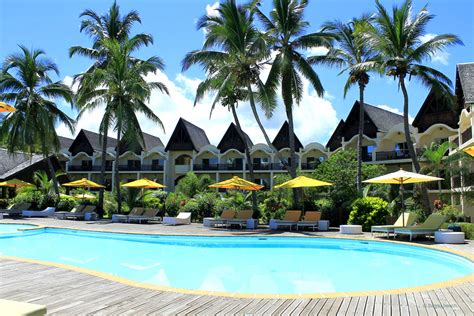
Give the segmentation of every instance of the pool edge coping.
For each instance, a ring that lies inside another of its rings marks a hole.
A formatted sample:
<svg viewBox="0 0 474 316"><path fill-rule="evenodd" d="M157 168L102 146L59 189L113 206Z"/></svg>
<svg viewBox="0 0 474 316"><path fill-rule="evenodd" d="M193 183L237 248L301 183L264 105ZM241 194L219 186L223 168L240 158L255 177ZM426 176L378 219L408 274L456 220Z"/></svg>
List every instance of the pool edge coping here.
<svg viewBox="0 0 474 316"><path fill-rule="evenodd" d="M63 269L86 274L107 280L139 288L167 292L192 295L201 295L234 298L259 299L316 299L379 295L387 295L427 291L461 284L474 281L474 273L461 277L425 285L387 290L358 291L350 292L322 293L290 294L255 294L224 292L217 291L195 290L154 285L125 278L94 270L61 263L11 256L0 255L0 259L37 264L52 267ZM364 240L375 242L399 244L436 250L445 252L460 256L474 263L474 255L461 251L433 245L414 244L400 241L357 239L346 236L323 237L317 236L279 236L287 238L320 238L353 240L357 241ZM37 226L33 228L26 228L22 231L45 229L43 228L61 229L94 232L142 235L205 237L238 237L236 236L220 236L205 234L177 235L167 234L154 234L134 232L114 232L101 230L47 226L40 224L25 224L26 225ZM17 224L15 223L0 223L0 224Z"/></svg>

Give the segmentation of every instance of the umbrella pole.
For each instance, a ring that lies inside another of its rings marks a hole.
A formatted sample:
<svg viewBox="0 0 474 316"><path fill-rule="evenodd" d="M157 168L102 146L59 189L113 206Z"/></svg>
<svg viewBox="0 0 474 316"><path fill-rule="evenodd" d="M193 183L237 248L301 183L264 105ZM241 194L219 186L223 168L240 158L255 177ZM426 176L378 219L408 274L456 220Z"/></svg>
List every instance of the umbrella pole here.
<svg viewBox="0 0 474 316"><path fill-rule="evenodd" d="M405 227L405 222L404 218L405 210L404 196L404 192L403 179L401 182L400 190L401 196L401 200L402 216L402 226Z"/></svg>

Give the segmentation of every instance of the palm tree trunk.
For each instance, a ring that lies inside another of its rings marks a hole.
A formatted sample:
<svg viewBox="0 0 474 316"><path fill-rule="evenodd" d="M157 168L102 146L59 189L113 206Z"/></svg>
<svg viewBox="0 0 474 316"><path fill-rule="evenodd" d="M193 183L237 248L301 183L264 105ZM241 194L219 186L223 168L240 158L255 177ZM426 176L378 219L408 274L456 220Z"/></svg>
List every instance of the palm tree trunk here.
<svg viewBox="0 0 474 316"><path fill-rule="evenodd" d="M292 105L288 105L290 106L285 106L288 120L289 128L289 134L290 156L290 176L295 179L297 168L296 169L297 160L295 144L294 123L292 109ZM298 189L295 188L292 190L293 194L293 203L294 208L298 208L299 202L299 193L300 193Z"/></svg>
<svg viewBox="0 0 474 316"><path fill-rule="evenodd" d="M102 151L101 171L100 172L100 184L104 185L104 187L106 183L105 179L107 148L108 126L107 127L107 123L103 132ZM104 193L104 189L100 189L99 193L98 206L98 210L100 211L100 215L103 215Z"/></svg>
<svg viewBox="0 0 474 316"><path fill-rule="evenodd" d="M54 156L50 156L46 159L47 161L48 166L50 173L50 174L53 184L54 189L57 196L57 200L59 201L60 195L58 182L56 176L56 175L52 162L52 157Z"/></svg>
<svg viewBox="0 0 474 316"><path fill-rule="evenodd" d="M119 166L119 160L121 132L122 127L120 118L117 118L117 145L115 155L115 160L114 171L115 181L114 179L117 199L117 211L120 215L121 211L121 192L120 187Z"/></svg>
<svg viewBox="0 0 474 316"><path fill-rule="evenodd" d="M276 155L280 162L281 162L288 172L291 172L290 169L289 165L283 158L280 153L275 147L270 140L263 125L260 120L256 107L252 89L250 84L248 84L247 89L248 87L250 106L251 104L251 109L255 119L264 137L267 144Z"/></svg>
<svg viewBox="0 0 474 316"><path fill-rule="evenodd" d="M362 155L364 126L364 97L365 84L359 81L359 127L358 134L357 157L357 180L356 178L357 186L357 190L360 194L362 191Z"/></svg>
<svg viewBox="0 0 474 316"><path fill-rule="evenodd" d="M404 129L407 146L409 151L412 162L416 172L419 173L420 169L420 165L414 147L411 137L409 119L408 121L409 113L408 111L409 107L409 103L407 90L405 84L405 76L401 75L399 79L401 89L402 89L404 100L403 118L404 124ZM423 201L426 213L429 213L431 210L429 199L426 187L423 183L421 186Z"/></svg>
<svg viewBox="0 0 474 316"><path fill-rule="evenodd" d="M255 181L254 170L253 165L253 161L251 160L250 149L247 142L246 143L246 138L239 121L235 107L235 104L231 104L231 109L233 116L235 124L236 124L237 130L241 138L244 142L245 148L245 153L249 168L250 181L253 182ZM256 191L252 191L252 208L255 216L258 211L257 198L257 196Z"/></svg>

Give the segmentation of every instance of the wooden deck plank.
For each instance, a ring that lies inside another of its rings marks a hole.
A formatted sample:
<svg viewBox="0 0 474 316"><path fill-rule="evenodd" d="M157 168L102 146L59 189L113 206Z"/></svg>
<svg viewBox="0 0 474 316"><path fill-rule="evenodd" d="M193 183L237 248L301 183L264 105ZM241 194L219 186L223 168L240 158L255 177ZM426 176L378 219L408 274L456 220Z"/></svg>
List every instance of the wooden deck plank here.
<svg viewBox="0 0 474 316"><path fill-rule="evenodd" d="M363 296L359 297L359 302L358 300L357 306L355 311L355 315L364 315L365 307L366 309L367 298L366 296Z"/></svg>
<svg viewBox="0 0 474 316"><path fill-rule="evenodd" d="M406 293L406 297L407 301L409 314L410 316L415 315L419 315L416 302L415 300L414 293Z"/></svg>
<svg viewBox="0 0 474 316"><path fill-rule="evenodd" d="M334 299L334 301L330 309L327 314L328 316L333 315L337 315L342 304L343 300L343 298L341 297Z"/></svg>

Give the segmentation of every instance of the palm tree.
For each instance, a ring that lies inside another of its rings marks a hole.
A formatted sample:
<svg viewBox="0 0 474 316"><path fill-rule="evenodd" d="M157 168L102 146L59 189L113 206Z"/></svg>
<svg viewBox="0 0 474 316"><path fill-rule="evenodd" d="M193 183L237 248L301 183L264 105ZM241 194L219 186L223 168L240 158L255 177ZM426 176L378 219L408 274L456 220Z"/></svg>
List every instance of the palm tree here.
<svg viewBox="0 0 474 316"><path fill-rule="evenodd" d="M76 46L71 47L69 51L70 56L79 55L87 57L95 61L85 73L90 72L97 68L104 68L108 61L109 54L106 49L102 44L104 39L114 39L121 42L129 38L131 29L135 23L142 23L138 12L132 11L123 16L120 13L120 8L115 1L106 14L100 15L92 10L86 10L80 14L80 17L85 19L81 21L80 31L86 33L93 41L91 48ZM100 178L100 183L105 185L105 179L107 147L107 140L109 128L111 126L113 118L104 115L101 122L99 131L102 143L102 156ZM147 46L153 43L152 35L141 33L132 37L137 40L137 47L142 46ZM90 105L94 102L82 98L85 103L79 103L78 106L84 110L92 110L95 106ZM104 193L101 189L99 193L98 207L102 210L104 198ZM82 83L82 76L81 74L74 79L81 85Z"/></svg>
<svg viewBox="0 0 474 316"><path fill-rule="evenodd" d="M304 12L308 4L308 0L273 0L273 9L270 13L269 17L265 16L258 8L257 12L263 24L270 42L276 52L266 84L270 90L276 90L279 85L284 104L289 126L290 162L290 174L292 178L296 177L297 167L297 158L295 148L295 144L293 110L293 103L299 104L303 96L303 78L309 81L310 85L314 88L319 97L324 95L324 89L317 74L313 69L301 49L305 51L313 47L322 46L330 47L333 37L331 34L320 32L305 34L305 30L309 27L309 23L303 19ZM294 203L297 204L298 196L297 191L294 189Z"/></svg>
<svg viewBox="0 0 474 316"><path fill-rule="evenodd" d="M6 145L7 151L13 154L20 150L32 154L38 152L43 154L47 161L51 177L53 181L56 194L59 195L59 189L53 165L51 159L51 153L57 153L60 147L58 136L55 128L58 123L63 123L73 134L74 128L74 121L58 108L55 100L63 100L73 105L73 93L68 86L60 82L54 82L48 73L53 72L59 74L58 66L43 55L46 54L41 50L30 50L20 45L21 52L7 56L4 62L2 71L0 75L0 100L14 104L16 111L8 114L4 119L0 131L0 135Z"/></svg>
<svg viewBox="0 0 474 316"><path fill-rule="evenodd" d="M103 39L101 45L108 51L108 61L104 68L96 68L92 71L82 74L82 84L78 91L78 102L86 104L88 109L92 109L100 104L106 104L104 117L107 122L113 122L113 126L117 134L117 147L115 156L114 179L118 205L118 212L121 212L121 197L119 173L119 154L121 145L128 143L137 143L145 148L144 140L137 113L140 113L163 128L162 122L146 104L150 97L152 90L157 89L164 93L168 93L167 87L162 82L146 82L145 75L164 69L164 65L160 58L154 56L144 60L135 59L131 54L139 44L140 39L132 38L120 42L114 39ZM88 101L87 103L82 98Z"/></svg>
<svg viewBox="0 0 474 316"><path fill-rule="evenodd" d="M33 181L36 185L36 189L42 193L44 195L50 195L56 193L53 191L55 191L53 179L50 179L47 173L43 170L39 170L33 173ZM57 178L58 178L67 174L61 171L56 171L55 176Z"/></svg>
<svg viewBox="0 0 474 316"><path fill-rule="evenodd" d="M322 56L313 56L308 58L309 64L324 64L330 66L335 66L342 69L340 74L348 72L348 76L344 88L344 97L346 97L348 91L353 85L357 84L359 88L359 119L357 161L357 189L361 194L362 180L362 145L364 129L364 92L370 78L369 71L374 70L376 66L374 51L368 46L363 34L370 19L364 16L358 19L354 19L347 23L343 23L337 20L323 24L323 31L330 32L336 39L337 47L330 48L327 54Z"/></svg>
<svg viewBox="0 0 474 316"><path fill-rule="evenodd" d="M374 26L370 28L368 34L372 47L376 50L379 57L381 66L386 75L398 80L398 85L402 91L404 99L404 129L407 145L415 171L419 173L420 167L410 134L409 113L409 100L406 85L406 79L416 78L424 85L432 90L439 96L444 98L446 102L452 102L450 88L452 84L449 78L442 73L433 68L423 65L423 62L431 59L433 55L451 45L462 44L461 40L454 34L443 34L435 36L427 41L423 41L427 25L435 17L427 11L427 7L424 7L413 17L412 0L406 0L400 7L394 6L391 16L380 2L376 0L377 15ZM426 189L423 185L423 196L425 207L429 211L430 206Z"/></svg>
<svg viewBox="0 0 474 316"><path fill-rule="evenodd" d="M272 90L267 90L260 77L260 73L263 67L268 64L270 53L269 47L264 36L254 25L254 18L258 1L255 0L244 6L237 6L234 0L228 0L220 4L219 10L220 16L203 16L198 23L198 29L206 29L206 38L202 49L189 52L182 61L183 71L185 71L195 64L201 65L212 79L204 81L198 90L198 95L202 89L202 94L211 89L218 92L210 111L223 96L229 96L229 91L241 101L249 101L254 118L268 145L283 165L289 169L287 164L279 152L272 143L260 119L256 105L257 101L267 117L271 117L276 105L275 95ZM256 93L252 90L256 87Z"/></svg>
<svg viewBox="0 0 474 316"><path fill-rule="evenodd" d="M422 156L427 164L433 175L437 177L441 177L441 170L447 170L450 164L455 162L459 157L456 155L447 156L448 151L456 145L448 141L442 142L444 143L433 142L430 146L425 148L422 154ZM441 199L442 185L442 180L438 181L439 199Z"/></svg>

